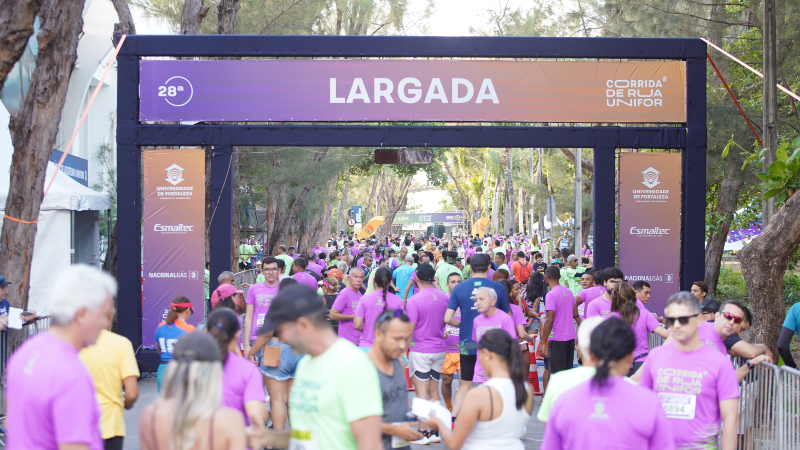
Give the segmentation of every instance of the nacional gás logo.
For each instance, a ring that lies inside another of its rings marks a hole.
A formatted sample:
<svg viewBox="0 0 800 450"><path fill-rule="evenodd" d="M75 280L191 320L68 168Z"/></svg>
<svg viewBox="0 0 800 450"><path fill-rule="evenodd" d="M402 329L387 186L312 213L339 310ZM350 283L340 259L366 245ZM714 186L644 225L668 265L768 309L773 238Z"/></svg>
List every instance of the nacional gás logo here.
<svg viewBox="0 0 800 450"><path fill-rule="evenodd" d="M193 88L190 82L186 78L179 76L173 76L166 81L164 85L158 87L158 97L164 97L168 104L178 107L183 106L191 100L193 96Z"/></svg>
<svg viewBox="0 0 800 450"><path fill-rule="evenodd" d="M660 183L658 179L660 172L653 168L654 167L650 167L642 172L643 176L643 180L642 184L646 186L651 189Z"/></svg>
<svg viewBox="0 0 800 450"><path fill-rule="evenodd" d="M179 166L173 163L172 165L165 169L167 173L166 181L170 182L172 185L176 185L185 180L182 175L184 169Z"/></svg>

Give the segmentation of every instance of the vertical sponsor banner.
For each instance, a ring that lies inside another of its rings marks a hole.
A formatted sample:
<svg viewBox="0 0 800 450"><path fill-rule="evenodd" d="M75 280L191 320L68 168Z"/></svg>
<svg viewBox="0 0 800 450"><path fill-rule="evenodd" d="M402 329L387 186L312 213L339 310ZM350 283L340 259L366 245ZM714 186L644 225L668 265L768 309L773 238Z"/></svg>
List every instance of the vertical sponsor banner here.
<svg viewBox="0 0 800 450"><path fill-rule="evenodd" d="M143 346L153 346L154 334L159 323L164 320L173 299L178 296L184 296L191 300L196 311L189 322L195 324L202 319L204 296L204 267L205 159L203 149L182 149L178 150L144 150L144 215L143 270L144 274L143 291Z"/></svg>
<svg viewBox="0 0 800 450"><path fill-rule="evenodd" d="M650 284L652 293L647 306L648 310L663 315L666 301L670 295L680 290L679 276L680 265L681 171L681 154L677 153L622 153L620 157L620 201L618 246L619 266L631 284L638 280L644 280Z"/></svg>

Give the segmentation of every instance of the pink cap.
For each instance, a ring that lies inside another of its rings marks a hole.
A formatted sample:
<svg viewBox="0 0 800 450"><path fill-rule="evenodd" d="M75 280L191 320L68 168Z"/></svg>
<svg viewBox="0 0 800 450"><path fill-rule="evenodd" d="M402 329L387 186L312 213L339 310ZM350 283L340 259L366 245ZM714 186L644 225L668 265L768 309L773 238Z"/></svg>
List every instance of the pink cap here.
<svg viewBox="0 0 800 450"><path fill-rule="evenodd" d="M236 289L234 285L222 283L212 294L211 297L212 309L218 301L225 298L235 294L240 294L244 293L244 291Z"/></svg>

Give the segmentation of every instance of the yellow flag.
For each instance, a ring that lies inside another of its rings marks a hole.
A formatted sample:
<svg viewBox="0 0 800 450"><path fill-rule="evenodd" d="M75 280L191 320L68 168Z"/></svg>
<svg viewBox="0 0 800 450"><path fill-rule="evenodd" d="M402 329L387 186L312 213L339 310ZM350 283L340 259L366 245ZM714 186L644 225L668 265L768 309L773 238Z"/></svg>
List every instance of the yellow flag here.
<svg viewBox="0 0 800 450"><path fill-rule="evenodd" d="M379 226L385 224L383 216L376 216L371 219L368 222L362 229L360 233L358 234L357 238L359 239L366 238L372 235Z"/></svg>

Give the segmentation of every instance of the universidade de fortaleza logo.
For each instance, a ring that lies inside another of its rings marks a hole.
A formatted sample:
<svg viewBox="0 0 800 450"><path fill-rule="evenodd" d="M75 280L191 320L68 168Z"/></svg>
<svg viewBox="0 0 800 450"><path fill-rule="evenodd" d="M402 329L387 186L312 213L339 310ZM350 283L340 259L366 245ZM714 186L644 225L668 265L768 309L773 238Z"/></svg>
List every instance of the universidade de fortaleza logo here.
<svg viewBox="0 0 800 450"><path fill-rule="evenodd" d="M173 163L172 165L165 169L167 173L167 177L166 180L174 186L185 180L182 176L184 169L179 166Z"/></svg>
<svg viewBox="0 0 800 450"><path fill-rule="evenodd" d="M642 172L643 176L643 180L642 184L646 186L651 189L660 183L658 179L660 172L653 168L654 167L650 167Z"/></svg>

